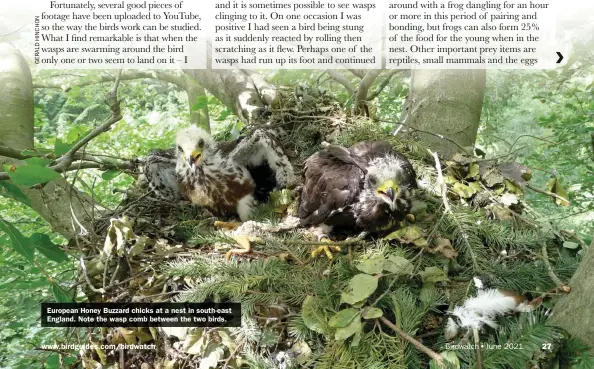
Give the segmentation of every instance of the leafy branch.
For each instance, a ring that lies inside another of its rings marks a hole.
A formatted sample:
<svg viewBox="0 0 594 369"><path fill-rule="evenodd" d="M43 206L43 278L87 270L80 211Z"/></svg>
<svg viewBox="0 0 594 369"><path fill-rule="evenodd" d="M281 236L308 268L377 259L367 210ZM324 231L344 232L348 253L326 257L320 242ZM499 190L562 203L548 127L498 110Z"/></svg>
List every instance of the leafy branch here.
<svg viewBox="0 0 594 369"><path fill-rule="evenodd" d="M62 173L75 170L96 168L101 169L105 168L118 169L122 170L134 168L133 163L114 159L104 158L101 159L83 154L79 156L78 151L103 132L107 132L111 126L122 119L120 102L117 97L122 71L120 70L116 76L113 88L106 94L105 101L109 107L111 112L110 117L73 145L66 153L55 160L55 164L49 167L53 171L57 173ZM34 153L24 152L10 148L0 146L0 156L4 156L16 159L23 160L30 159L39 156ZM11 178L8 173L0 173L0 180L10 180Z"/></svg>

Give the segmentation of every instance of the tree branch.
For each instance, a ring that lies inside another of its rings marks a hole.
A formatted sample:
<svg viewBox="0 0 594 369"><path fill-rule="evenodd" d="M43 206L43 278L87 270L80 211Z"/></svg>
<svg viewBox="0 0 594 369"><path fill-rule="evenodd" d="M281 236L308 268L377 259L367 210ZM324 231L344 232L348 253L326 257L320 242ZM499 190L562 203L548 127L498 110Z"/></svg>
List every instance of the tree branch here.
<svg viewBox="0 0 594 369"><path fill-rule="evenodd" d="M72 170L88 168L105 168L109 167L117 169L131 169L135 166L131 162L119 161L106 159L98 160L90 155L88 156L84 154L78 156L77 151L79 150L100 134L107 131L114 124L122 119L121 110L117 95L121 73L121 69L115 78L115 82L111 91L106 94L106 102L110 107L112 114L106 121L98 126L86 136L79 141L65 154L56 160L56 164L50 167L50 168L59 173L63 173ZM6 147L0 146L0 156L4 156L21 160L37 156L38 155L24 155L20 151ZM6 173L0 173L0 180L9 180L10 176ZM76 166L72 163L79 158Z"/></svg>
<svg viewBox="0 0 594 369"><path fill-rule="evenodd" d="M185 90L185 81L182 74L173 74L160 71L153 71L141 70L139 71L123 71L120 78L121 81L128 80L133 80L146 78L155 79L171 83ZM75 87L79 87L96 84L111 82L115 82L115 76L107 74L109 75L103 75L93 78L85 78L83 77L74 82L63 83L56 81L42 82L34 83L33 88L42 89L40 88L59 89L66 92Z"/></svg>
<svg viewBox="0 0 594 369"><path fill-rule="evenodd" d="M0 156L3 156L20 160L23 160L29 158L36 156L34 155L23 155L22 152L24 150L16 150L8 147L2 146L0 146Z"/></svg>
<svg viewBox="0 0 594 369"><path fill-rule="evenodd" d="M366 74L366 70L358 69L349 69L350 72L356 76L362 79L365 75Z"/></svg>
<svg viewBox="0 0 594 369"><path fill-rule="evenodd" d="M548 254L546 246L546 243L543 243L541 247L542 256L545 266L550 277L556 285L557 287L561 287L565 285L564 284L558 277L554 272L554 271L550 263Z"/></svg>
<svg viewBox="0 0 594 369"><path fill-rule="evenodd" d="M219 70L207 69L194 69L183 71L195 80L208 91L217 98L240 119L244 122L252 121L260 116L266 101L273 101L277 98L274 87L267 83L262 77L251 71L246 71L238 69Z"/></svg>
<svg viewBox="0 0 594 369"><path fill-rule="evenodd" d="M133 169L134 165L130 159L121 158L100 154L84 153L86 154L76 153L74 155L74 160L76 160L89 163L89 164L84 164L84 167L103 169L120 169L124 170L129 169ZM19 160L24 160L35 157L42 157L50 159L54 159L53 155L53 151L49 150L37 151L37 154L23 154L24 151L17 150L4 146L0 146L0 156L6 157ZM91 162L95 166L90 166ZM65 171L71 170L70 168Z"/></svg>
<svg viewBox="0 0 594 369"><path fill-rule="evenodd" d="M414 131L434 136L441 139L449 142L453 144L462 150L461 152L468 155L469 154L467 150L462 146L455 141L449 138L437 133L435 133L417 128L412 126L405 123L390 120L380 119L376 119L379 121L385 123L389 123L402 126Z"/></svg>
<svg viewBox="0 0 594 369"><path fill-rule="evenodd" d="M440 190L444 207L445 209L445 213L450 213L451 209L449 203L447 199L447 187L443 178L440 161L437 152L432 152L428 150L433 157L435 162L435 166L437 173L437 182L440 187Z"/></svg>
<svg viewBox="0 0 594 369"><path fill-rule="evenodd" d="M360 114L362 110L363 110L368 99L368 93L373 83L377 78L381 74L382 70L369 70L365 75L359 83L356 93L354 106L355 108L355 114Z"/></svg>
<svg viewBox="0 0 594 369"><path fill-rule="evenodd" d="M399 328L394 324L384 317L383 316L378 319L395 332L422 352L424 353L437 362L438 364L443 365L444 361L443 357L438 354L414 338L407 334Z"/></svg>
<svg viewBox="0 0 594 369"><path fill-rule="evenodd" d="M110 108L111 112L111 116L106 121L95 128L86 136L79 141L65 154L59 159L58 158L58 164L51 168L57 171L64 171L71 165L74 159L74 154L80 149L100 134L109 130L111 126L122 119L121 108L117 95L122 71L120 70L115 78L115 82L111 91L106 94L106 102Z"/></svg>
<svg viewBox="0 0 594 369"><path fill-rule="evenodd" d="M326 73L335 81L342 85L350 94L354 94L355 92L355 88L350 82L347 78L346 76L335 70L326 70Z"/></svg>
<svg viewBox="0 0 594 369"><path fill-rule="evenodd" d="M553 198L559 199L560 201L569 203L569 199L566 199L554 193L537 188L532 185L528 183L525 186L535 192L549 196Z"/></svg>
<svg viewBox="0 0 594 369"><path fill-rule="evenodd" d="M136 166L131 162L117 162L113 161L101 162L81 161L77 161L72 163L72 164L62 172L66 172L81 169L98 169L105 170L109 169L124 170L133 170Z"/></svg>
<svg viewBox="0 0 594 369"><path fill-rule="evenodd" d="M404 72L404 70L392 70L388 72L386 77L379 85L367 98L368 101L372 100L379 96L379 95L385 88L389 83L391 81L392 77L396 75Z"/></svg>

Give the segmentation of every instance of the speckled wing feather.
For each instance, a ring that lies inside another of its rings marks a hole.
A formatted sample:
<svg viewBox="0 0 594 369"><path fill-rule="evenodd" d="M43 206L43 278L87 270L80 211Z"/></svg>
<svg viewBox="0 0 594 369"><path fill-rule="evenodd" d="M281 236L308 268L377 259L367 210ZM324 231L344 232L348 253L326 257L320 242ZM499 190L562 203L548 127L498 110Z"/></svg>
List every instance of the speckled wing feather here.
<svg viewBox="0 0 594 369"><path fill-rule="evenodd" d="M156 196L169 200L176 200L180 198L180 194L177 175L175 170L176 162L175 149L171 148L172 149L160 150L154 150L145 158L144 173L150 190L154 191Z"/></svg>
<svg viewBox="0 0 594 369"><path fill-rule="evenodd" d="M361 184L365 173L356 165L352 163L353 158L349 156L340 157L325 150L313 155L306 160L304 171L305 178L299 211L299 217L303 226L316 225L325 221L331 214L352 204L359 195Z"/></svg>
<svg viewBox="0 0 594 369"><path fill-rule="evenodd" d="M217 147L221 152L222 156L225 157L229 156L231 152L235 149L240 141L224 141L220 142L217 142Z"/></svg>
<svg viewBox="0 0 594 369"><path fill-rule="evenodd" d="M268 166L274 174L275 182L275 187L280 188L290 187L295 181L293 168L288 158L283 151L282 147L275 132L271 130L257 129L248 137L242 138L237 145L229 155L234 160L241 165L254 168L264 165Z"/></svg>

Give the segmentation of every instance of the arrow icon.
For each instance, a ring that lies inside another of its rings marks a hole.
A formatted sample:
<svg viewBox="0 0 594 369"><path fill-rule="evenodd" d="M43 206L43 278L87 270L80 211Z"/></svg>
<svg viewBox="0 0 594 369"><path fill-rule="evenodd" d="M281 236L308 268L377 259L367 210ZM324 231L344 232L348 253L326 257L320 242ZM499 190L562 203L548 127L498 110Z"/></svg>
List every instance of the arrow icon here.
<svg viewBox="0 0 594 369"><path fill-rule="evenodd" d="M559 57L559 58L556 63L558 64L561 63L561 62L564 58L562 54L560 52L556 52L556 53Z"/></svg>

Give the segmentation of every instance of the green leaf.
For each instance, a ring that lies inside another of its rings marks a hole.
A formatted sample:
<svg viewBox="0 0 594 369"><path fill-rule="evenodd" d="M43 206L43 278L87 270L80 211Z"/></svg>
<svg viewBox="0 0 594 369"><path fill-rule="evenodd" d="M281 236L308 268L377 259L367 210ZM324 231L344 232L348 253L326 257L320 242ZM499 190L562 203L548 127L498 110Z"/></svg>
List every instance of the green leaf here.
<svg viewBox="0 0 594 369"><path fill-rule="evenodd" d="M459 359L455 351L445 351L440 353L440 354L443 358L448 368L457 369L461 367ZM441 367L435 363L437 368ZM434 362L434 360L432 360L432 365Z"/></svg>
<svg viewBox="0 0 594 369"><path fill-rule="evenodd" d="M420 247L426 247L428 244L428 242L426 238L419 238L415 240L414 239L413 243L415 246Z"/></svg>
<svg viewBox="0 0 594 369"><path fill-rule="evenodd" d="M113 179L118 176L121 172L117 170L113 170L112 169L104 171L101 176L103 180L108 181L112 180Z"/></svg>
<svg viewBox="0 0 594 369"><path fill-rule="evenodd" d="M54 154L56 157L61 156L67 153L74 145L74 143L66 143L62 141L63 140L57 138L55 141L54 148Z"/></svg>
<svg viewBox="0 0 594 369"><path fill-rule="evenodd" d="M364 319L373 319L381 317L383 314L382 310L378 308L367 308L369 309L365 309L362 315Z"/></svg>
<svg viewBox="0 0 594 369"><path fill-rule="evenodd" d="M200 361L199 369L207 369L216 368L219 362L224 356L224 346L222 345L211 342L207 346L204 352Z"/></svg>
<svg viewBox="0 0 594 369"><path fill-rule="evenodd" d="M338 328L343 328L350 324L353 319L359 315L359 310L352 308L348 308L340 311L330 319L329 324L331 327Z"/></svg>
<svg viewBox="0 0 594 369"><path fill-rule="evenodd" d="M495 168L489 168L482 176L482 178L484 182L488 187L492 187L499 184L503 184L504 180L504 178L501 174L499 170Z"/></svg>
<svg viewBox="0 0 594 369"><path fill-rule="evenodd" d="M208 105L208 97L203 95L204 96L198 96L196 100L197 102L192 106L191 110L194 111L200 110L207 107Z"/></svg>
<svg viewBox="0 0 594 369"><path fill-rule="evenodd" d="M562 246L568 249L575 249L579 247L579 244L575 242L565 241Z"/></svg>
<svg viewBox="0 0 594 369"><path fill-rule="evenodd" d="M19 185L30 187L40 184L46 183L55 179L60 178L60 174L50 168L37 165L29 165L17 167L13 167L6 165L4 165L5 170L13 182Z"/></svg>
<svg viewBox="0 0 594 369"><path fill-rule="evenodd" d="M559 197L553 197L553 200L557 205L567 207L570 205L568 196L567 192L560 182L556 178L552 178L547 182L547 186L549 191L557 195Z"/></svg>
<svg viewBox="0 0 594 369"><path fill-rule="evenodd" d="M357 347L359 344L361 340L362 336L361 332L356 332L354 336L353 335L353 339L351 342L351 347Z"/></svg>
<svg viewBox="0 0 594 369"><path fill-rule="evenodd" d="M228 110L225 110L220 114L218 118L214 119L217 121L221 121L225 120L228 116L232 115L232 111Z"/></svg>
<svg viewBox="0 0 594 369"><path fill-rule="evenodd" d="M26 156L40 156L44 155L42 153L37 151L34 149L32 150L25 150L20 153L21 155Z"/></svg>
<svg viewBox="0 0 594 369"><path fill-rule="evenodd" d="M51 288L53 294L55 299L57 303L63 303L72 302L72 300L65 292L61 287L54 283Z"/></svg>
<svg viewBox="0 0 594 369"><path fill-rule="evenodd" d="M73 364L78 361L77 357L75 355L74 357L70 356L71 357L65 357L63 360L63 362L65 367L72 367L72 363Z"/></svg>
<svg viewBox="0 0 594 369"><path fill-rule="evenodd" d="M368 259L357 265L357 269L365 273L370 274L378 274L382 272L384 268L384 264L385 260L382 256L375 256Z"/></svg>
<svg viewBox="0 0 594 369"><path fill-rule="evenodd" d="M427 267L424 271L420 272L419 273L423 282L433 283L445 281L449 280L445 272L440 268L434 266L432 267Z"/></svg>
<svg viewBox="0 0 594 369"><path fill-rule="evenodd" d="M469 179L470 178L475 178L478 176L479 172L479 165L476 163L471 163L470 162L468 170L469 169L468 173L465 178Z"/></svg>
<svg viewBox="0 0 594 369"><path fill-rule="evenodd" d="M384 264L384 269L390 273L409 274L413 272L414 268L412 263L408 260L404 258L399 256L391 255L388 259Z"/></svg>
<svg viewBox="0 0 594 369"><path fill-rule="evenodd" d="M59 362L59 355L56 353L52 353L45 361L45 369L57 369L60 367Z"/></svg>
<svg viewBox="0 0 594 369"><path fill-rule="evenodd" d="M34 249L31 244L28 238L27 238L16 228L11 224L1 219L0 220L0 230L8 235L11 241L11 246L15 251L23 256L32 263L34 256Z"/></svg>
<svg viewBox="0 0 594 369"><path fill-rule="evenodd" d="M185 334L186 334L185 339L183 343L184 352L193 355L195 355L203 353L205 348L205 343L202 327L194 330L190 333L184 330ZM166 333L169 329L171 333L177 331L177 327L174 331L172 328L166 327ZM178 336L182 333L178 333Z"/></svg>
<svg viewBox="0 0 594 369"><path fill-rule="evenodd" d="M359 315L357 315L355 319L351 321L351 323L347 326L346 327L337 329L335 333L335 340L345 340L354 334L362 331L362 323L361 319Z"/></svg>
<svg viewBox="0 0 594 369"><path fill-rule="evenodd" d="M46 234L38 233L33 233L29 239L32 245L38 250L46 257L51 260L59 263L68 260L67 254L55 244L51 241L50 237Z"/></svg>
<svg viewBox="0 0 594 369"><path fill-rule="evenodd" d="M308 328L318 333L322 334L326 334L327 328L327 320L326 316L322 307L321 299L317 297L311 296L307 296L304 300L301 313L304 323Z"/></svg>
<svg viewBox="0 0 594 369"><path fill-rule="evenodd" d="M349 291L342 294L341 298L341 302L345 302L352 305L365 299L371 295L377 289L378 285L378 279L374 277L367 274L358 274L351 279L348 286Z"/></svg>
<svg viewBox="0 0 594 369"><path fill-rule="evenodd" d="M510 193L504 193L501 197L500 201L501 201L502 204L508 207L519 202L518 196L514 194Z"/></svg>
<svg viewBox="0 0 594 369"><path fill-rule="evenodd" d="M52 164L52 160L38 157L32 157L34 158L30 158L23 160L29 165L35 165L47 167L51 162Z"/></svg>
<svg viewBox="0 0 594 369"><path fill-rule="evenodd" d="M454 192L455 192L462 198L470 198L480 190L480 185L478 189L475 184L475 186L466 185L462 183L458 182L456 182L452 188Z"/></svg>
<svg viewBox="0 0 594 369"><path fill-rule="evenodd" d="M28 197L23 193L19 187L13 184L6 181L0 181L0 195L6 197L11 198L20 202L28 206L31 206L31 203Z"/></svg>
<svg viewBox="0 0 594 369"><path fill-rule="evenodd" d="M66 141L67 143L72 145L74 144L84 137L86 137L92 130L87 129L87 127L83 126L75 126L70 129L66 135Z"/></svg>
<svg viewBox="0 0 594 369"><path fill-rule="evenodd" d="M421 237L422 232L421 228L415 225L411 225L406 227L397 230L384 237L385 240L397 240L403 243L410 243L417 239Z"/></svg>
<svg viewBox="0 0 594 369"><path fill-rule="evenodd" d="M431 297L435 295L436 291L435 283L430 281L426 281L422 283L422 286L419 293L419 299L422 301L431 301Z"/></svg>

